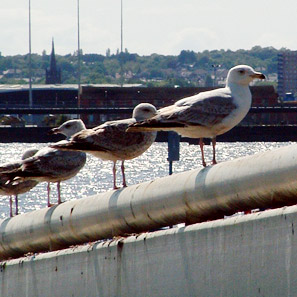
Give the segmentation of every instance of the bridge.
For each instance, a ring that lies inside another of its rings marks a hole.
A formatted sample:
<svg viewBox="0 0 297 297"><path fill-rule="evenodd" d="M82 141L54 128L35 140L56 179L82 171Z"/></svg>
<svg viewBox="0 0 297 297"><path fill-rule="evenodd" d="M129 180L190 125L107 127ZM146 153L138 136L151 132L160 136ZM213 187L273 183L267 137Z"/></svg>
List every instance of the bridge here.
<svg viewBox="0 0 297 297"><path fill-rule="evenodd" d="M8 107L6 108L0 107L0 114L44 114L92 114L96 113L109 114L119 114L128 113L132 114L134 108L124 107L95 107L81 108L71 107L73 108L68 107L62 108L64 107L46 107L48 108L40 107L27 108L25 107ZM278 106L274 107L251 107L249 113L253 114L272 113L297 113L297 106L287 107Z"/></svg>

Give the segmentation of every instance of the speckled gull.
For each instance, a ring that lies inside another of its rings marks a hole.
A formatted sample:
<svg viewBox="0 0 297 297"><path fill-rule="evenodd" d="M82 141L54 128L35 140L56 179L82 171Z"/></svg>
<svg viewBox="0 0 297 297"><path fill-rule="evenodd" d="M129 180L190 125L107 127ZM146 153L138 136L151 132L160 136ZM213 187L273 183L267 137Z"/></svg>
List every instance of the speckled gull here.
<svg viewBox="0 0 297 297"><path fill-rule="evenodd" d="M60 183L73 177L82 169L86 162L86 154L81 152L74 152L62 151L49 147L44 147L37 152L33 157L24 160L19 168L9 173L10 179L20 180L35 180L39 182L47 182L48 184L47 190L48 194L48 206L51 206L50 199L50 183L57 183L58 199L58 203L61 204L61 198ZM80 119L75 120L70 120L64 123L59 127L51 130L52 134L60 133L65 135L69 139L74 134L86 128L84 124ZM66 140L63 140L57 143L62 143Z"/></svg>
<svg viewBox="0 0 297 297"><path fill-rule="evenodd" d="M103 160L108 160L113 161L113 188L117 190L116 181L116 163L118 160L122 162L121 167L123 182L123 186L126 187L126 183L124 161L138 157L150 147L156 138L156 132L148 132L130 133L126 132L128 125L148 118L156 115L156 108L152 105L148 103L141 103L134 108L132 118L114 121L109 121L95 128L83 130L75 135L66 143L52 145L51 147L66 150L74 150L87 152Z"/></svg>
<svg viewBox="0 0 297 297"><path fill-rule="evenodd" d="M20 161L5 163L0 165L0 195L10 196L10 217L14 216L13 215L12 204L13 206L12 196L15 196L15 215L18 215L18 195L25 193L29 191L38 184L38 181L32 180L20 181L16 182L8 180L7 174L1 174L1 172L5 172L9 171L14 170L21 166L23 160L29 158L35 154L39 150L35 149L29 149L24 152Z"/></svg>
<svg viewBox="0 0 297 297"><path fill-rule="evenodd" d="M261 73L255 71L252 67L245 65L239 65L229 69L225 87L200 93L196 95L182 99L172 105L159 110L157 115L149 119L131 124L127 131L131 132L150 131L175 131L183 136L193 138L200 138L199 144L201 149L203 167L206 166L203 147L203 137L212 138L213 154L212 164L216 164L216 155L215 150L216 140L216 136L224 133L228 131L238 124L247 114L251 106L252 97L249 88L249 83L255 79L263 79L266 77Z"/></svg>

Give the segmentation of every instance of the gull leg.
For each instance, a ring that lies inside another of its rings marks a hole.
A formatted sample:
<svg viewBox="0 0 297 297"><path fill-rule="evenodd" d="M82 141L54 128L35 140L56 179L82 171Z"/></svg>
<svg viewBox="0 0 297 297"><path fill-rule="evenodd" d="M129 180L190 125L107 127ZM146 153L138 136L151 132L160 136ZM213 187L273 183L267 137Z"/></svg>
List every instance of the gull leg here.
<svg viewBox="0 0 297 297"><path fill-rule="evenodd" d="M13 217L12 206L12 202L13 204L12 200L12 196L9 196L10 212L10 217Z"/></svg>
<svg viewBox="0 0 297 297"><path fill-rule="evenodd" d="M62 203L61 198L61 193L60 182L61 181L57 182L57 186L58 198L58 204L61 204Z"/></svg>
<svg viewBox="0 0 297 297"><path fill-rule="evenodd" d="M116 161L114 161L113 164L113 189L118 189L118 187L116 185Z"/></svg>
<svg viewBox="0 0 297 297"><path fill-rule="evenodd" d="M121 166L122 175L123 179L123 187L127 187L125 176L125 171L124 173L125 169L124 165L124 161L123 159Z"/></svg>
<svg viewBox="0 0 297 297"><path fill-rule="evenodd" d="M217 164L216 157L216 153L215 149L216 143L216 138L214 138L216 137L212 138L212 142L213 152L213 158L212 162L213 166L215 164Z"/></svg>
<svg viewBox="0 0 297 297"><path fill-rule="evenodd" d="M16 207L15 215L18 215L18 195L15 195L15 209Z"/></svg>
<svg viewBox="0 0 297 297"><path fill-rule="evenodd" d="M47 189L47 195L48 193L47 199L47 203L48 207L51 207L52 205L50 202L50 182L48 182Z"/></svg>
<svg viewBox="0 0 297 297"><path fill-rule="evenodd" d="M199 140L199 144L201 152L202 160L202 164L205 168L206 166L206 164L204 156L204 152L203 145L204 147L203 138L200 138Z"/></svg>

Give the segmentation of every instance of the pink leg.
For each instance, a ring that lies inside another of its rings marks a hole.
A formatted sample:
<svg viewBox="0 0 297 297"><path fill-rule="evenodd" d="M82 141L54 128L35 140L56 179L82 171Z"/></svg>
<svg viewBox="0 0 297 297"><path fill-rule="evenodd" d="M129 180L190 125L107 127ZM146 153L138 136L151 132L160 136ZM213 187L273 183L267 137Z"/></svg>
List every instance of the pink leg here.
<svg viewBox="0 0 297 297"><path fill-rule="evenodd" d="M206 164L204 156L204 152L203 145L204 147L203 138L200 138L199 143L201 151L202 160L202 164L205 168L206 166Z"/></svg>
<svg viewBox="0 0 297 297"><path fill-rule="evenodd" d="M114 163L113 166L113 189L118 189L118 187L116 185L116 161L112 162Z"/></svg>
<svg viewBox="0 0 297 297"><path fill-rule="evenodd" d="M9 199L10 207L10 217L13 217L12 206L12 197L11 196L9 197L10 201Z"/></svg>
<svg viewBox="0 0 297 297"><path fill-rule="evenodd" d="M121 168L123 180L123 187L127 187L125 176L125 171L124 173L125 169L124 164L124 159L122 162Z"/></svg>
<svg viewBox="0 0 297 297"><path fill-rule="evenodd" d="M61 191L60 186L60 182L61 181L57 182L57 186L58 198L58 204L61 204L62 203L61 198Z"/></svg>
<svg viewBox="0 0 297 297"><path fill-rule="evenodd" d="M18 215L18 195L15 195L15 209L16 207L15 215Z"/></svg>
<svg viewBox="0 0 297 297"><path fill-rule="evenodd" d="M212 138L213 153L213 158L212 162L213 166L215 164L217 164L216 157L216 153L215 149L216 143L216 138Z"/></svg>
<svg viewBox="0 0 297 297"><path fill-rule="evenodd" d="M50 202L50 182L48 182L47 189L47 195L48 193L47 199L47 203L48 207L51 207L52 205Z"/></svg>

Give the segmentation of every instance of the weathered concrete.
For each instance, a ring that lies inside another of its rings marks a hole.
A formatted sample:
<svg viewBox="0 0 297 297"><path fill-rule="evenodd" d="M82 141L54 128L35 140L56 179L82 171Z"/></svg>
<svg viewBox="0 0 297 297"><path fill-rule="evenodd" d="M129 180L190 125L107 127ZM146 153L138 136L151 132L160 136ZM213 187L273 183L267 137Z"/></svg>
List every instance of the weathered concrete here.
<svg viewBox="0 0 297 297"><path fill-rule="evenodd" d="M200 169L177 174L118 190L99 194L94 196L67 202L57 206L36 211L0 221L0 259L21 256L26 253L61 249L72 245L91 241L147 231L184 222L189 223L194 223L217 218L240 211L262 207L268 208L297 204L297 144L279 149L226 162Z"/></svg>
<svg viewBox="0 0 297 297"><path fill-rule="evenodd" d="M71 296L106 297L114 296L141 297L145 296L172 297L216 296L229 297L253 297L257 296L272 297L297 296L297 242L296 238L297 214L297 206L291 206L286 208L273 210L242 216L196 224L183 228L178 228L142 234L100 243L89 244L60 251L2 262L0 273L0 297L24 296L33 297Z"/></svg>

